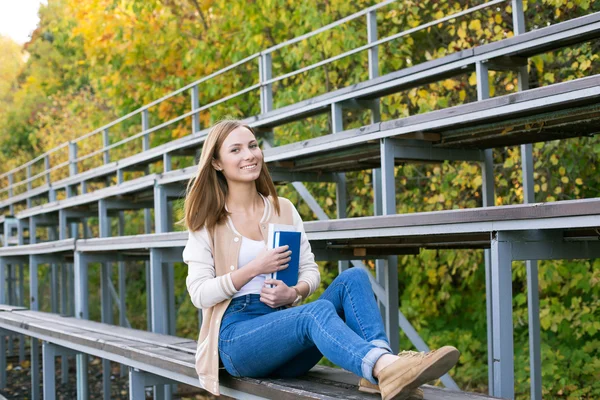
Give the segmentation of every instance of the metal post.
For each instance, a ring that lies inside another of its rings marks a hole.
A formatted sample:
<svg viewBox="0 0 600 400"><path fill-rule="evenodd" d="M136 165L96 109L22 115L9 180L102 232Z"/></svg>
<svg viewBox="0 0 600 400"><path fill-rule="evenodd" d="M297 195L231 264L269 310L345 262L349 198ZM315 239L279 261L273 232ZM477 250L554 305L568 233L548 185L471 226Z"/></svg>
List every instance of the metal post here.
<svg viewBox="0 0 600 400"><path fill-rule="evenodd" d="M75 306L75 317L81 319L89 319L88 304L88 274L87 261L85 255L78 251L74 251L74 272ZM76 357L77 363L77 400L87 400L89 396L88 389L88 378L87 374L88 366L88 355L79 353Z"/></svg>
<svg viewBox="0 0 600 400"><path fill-rule="evenodd" d="M491 249L491 268L493 327L493 348L494 376L491 396L514 399L514 354L512 308L512 263L511 242L502 240L502 233L496 232L492 238Z"/></svg>
<svg viewBox="0 0 600 400"><path fill-rule="evenodd" d="M30 310L37 311L39 310L38 281L38 263L36 255L29 255L29 276L30 306Z"/></svg>
<svg viewBox="0 0 600 400"><path fill-rule="evenodd" d="M32 167L31 165L28 165L26 168L27 183L26 184L27 189L29 192L32 188L32 183L31 179L32 173L31 171ZM28 200L30 200L29 197ZM29 205L28 206L29 208Z"/></svg>
<svg viewBox="0 0 600 400"><path fill-rule="evenodd" d="M387 295L386 304L386 332L388 336L392 350L395 352L399 352L399 335L398 328L399 324L398 315L399 302L398 283L398 275L397 256L392 256L387 258L387 266L385 276L384 288ZM394 148L392 142L386 139L381 139L381 162L382 184L382 209L384 215L391 215L396 213L395 185L394 168L395 170L394 155Z"/></svg>
<svg viewBox="0 0 600 400"><path fill-rule="evenodd" d="M331 125L332 133L335 133L343 131L343 111L341 103L332 103L331 106Z"/></svg>
<svg viewBox="0 0 600 400"><path fill-rule="evenodd" d="M378 49L378 46L374 46L368 50L369 79L375 78L379 76ZM372 43L378 40L377 22L376 15L376 11L371 11L366 15L367 21L367 29L368 43Z"/></svg>
<svg viewBox="0 0 600 400"><path fill-rule="evenodd" d="M152 294L151 280L150 263L147 261L145 261L145 279L146 295L147 301L146 299L147 319L147 331L153 331L152 326L153 328L152 321L152 300L151 302Z"/></svg>
<svg viewBox="0 0 600 400"><path fill-rule="evenodd" d="M59 306L58 299L58 269L57 264L53 263L51 265L51 307L52 313L58 313Z"/></svg>
<svg viewBox="0 0 600 400"><path fill-rule="evenodd" d="M0 389L4 389L6 385L7 380L6 373L6 358L7 354L6 349L6 338L5 332L0 329ZM6 304L6 272L7 264L4 257L0 257L0 304Z"/></svg>
<svg viewBox="0 0 600 400"><path fill-rule="evenodd" d="M151 301L152 316L151 314L153 332L167 334L167 307L165 291L166 283L164 277L162 265L163 261L162 257L162 253L160 249L152 248L150 251L150 274L151 294L150 303Z"/></svg>
<svg viewBox="0 0 600 400"><path fill-rule="evenodd" d="M13 196L13 191L14 177L13 173L9 173L8 176L8 184L9 182L8 191L8 196L9 198ZM9 214L14 215L14 213L12 210Z"/></svg>
<svg viewBox="0 0 600 400"><path fill-rule="evenodd" d="M164 153L163 156L163 172L168 172L172 170L172 158L170 153Z"/></svg>
<svg viewBox="0 0 600 400"><path fill-rule="evenodd" d="M125 262L119 260L118 265L118 279L119 301L120 306L119 309L119 322L120 326L127 326L126 307L126 277ZM118 216L118 235L121 236L125 235L124 228L125 222L124 215L124 211L119 211ZM125 365L121 365L121 377L124 377L127 373L127 369Z"/></svg>
<svg viewBox="0 0 600 400"><path fill-rule="evenodd" d="M148 109L144 109L142 112L142 131L146 131L151 128L150 127L149 118L149 114ZM150 149L150 144L149 135L147 132L143 137L143 151L146 151Z"/></svg>
<svg viewBox="0 0 600 400"><path fill-rule="evenodd" d="M168 272L163 269L163 259L161 249L152 248L150 251L150 274L151 296L150 300L152 313L151 314L152 331L158 333L169 334L169 318L168 283ZM163 390L160 386L154 386L154 400L171 399L171 389L168 384Z"/></svg>
<svg viewBox="0 0 600 400"><path fill-rule="evenodd" d="M7 376L6 372L7 368L6 357L7 357L6 346L6 341L7 337L5 334L5 332L0 329L0 389L5 389L7 382Z"/></svg>
<svg viewBox="0 0 600 400"><path fill-rule="evenodd" d="M108 129L104 129L103 132L102 136L103 140L103 148L107 148L110 144L109 133ZM110 163L110 155L109 150L105 150L103 153L103 163L106 164Z"/></svg>
<svg viewBox="0 0 600 400"><path fill-rule="evenodd" d="M5 258L0 256L0 304L6 304L7 298L6 292L7 284L7 272L6 274L7 267L7 263Z"/></svg>
<svg viewBox="0 0 600 400"><path fill-rule="evenodd" d="M266 81L272 79L272 59L271 52L267 54L262 54L259 58L259 77L261 84ZM263 114L273 109L273 96L272 83L267 85L261 85L260 91L261 111Z"/></svg>
<svg viewBox="0 0 600 400"><path fill-rule="evenodd" d="M112 305L110 289L111 271L111 264L107 262L101 262L101 321L104 323L111 324L113 323L112 312ZM110 220L108 216L108 211L106 201L102 199L98 201L99 237L110 237ZM110 360L104 359L102 360L103 380L103 398L106 400L110 400L110 387L111 383L110 378Z"/></svg>
<svg viewBox="0 0 600 400"><path fill-rule="evenodd" d="M346 218L347 216L346 207L347 209L347 195L346 178L345 173L338 173L336 179L336 204L337 218ZM344 271L349 268L350 264L348 260L342 260L338 262L338 271L340 274Z"/></svg>
<svg viewBox="0 0 600 400"><path fill-rule="evenodd" d="M191 111L196 111L199 107L199 91L198 86L195 86L190 89L191 101ZM201 127L200 126L200 117L199 113L192 114L192 134L195 134L200 131Z"/></svg>
<svg viewBox="0 0 600 400"><path fill-rule="evenodd" d="M486 305L487 327L488 355L488 378L489 392L491 395L494 379L493 340L493 325L494 321L492 317L493 313L491 298L492 300L491 258L490 249L485 249L484 254L486 285ZM494 185L493 158L493 153L491 148L484 150L484 161L482 164L482 198L484 207L492 206L495 204ZM489 89L488 70L487 65L481 62L476 62L477 89L478 100L483 100L489 98Z"/></svg>
<svg viewBox="0 0 600 400"><path fill-rule="evenodd" d="M23 307L25 306L24 300L25 293L24 286L24 266L21 262L18 267L18 282L17 305ZM25 338L23 334L19 334L19 362L23 362L25 359Z"/></svg>
<svg viewBox="0 0 600 400"><path fill-rule="evenodd" d="M344 173L338 173L336 179L336 193L337 205L336 203L337 218L346 218L347 197L346 193L347 191L345 175ZM332 134L343 131L343 110L340 103L334 103L331 106ZM349 261L343 260L338 262L338 271L340 273L349 268Z"/></svg>
<svg viewBox="0 0 600 400"><path fill-rule="evenodd" d="M44 166L46 171L45 180L46 184L50 185L51 183L50 166L50 162L49 155L46 155L44 158Z"/></svg>
<svg viewBox="0 0 600 400"><path fill-rule="evenodd" d="M514 35L522 34L526 32L524 13L523 4L523 0L512 0L513 29Z"/></svg>
<svg viewBox="0 0 600 400"><path fill-rule="evenodd" d="M541 354L541 339L539 315L539 301L538 268L537 260L526 260L527 278L528 308L529 334L530 360L530 379L531 383L530 392L531 399L536 400L542 400ZM523 144L521 148L522 168L524 200L526 204L535 202L534 185L533 173L534 173L532 144ZM525 33L525 20L522 0L512 0L514 35ZM528 66L526 65L518 67L518 91L529 90Z"/></svg>
<svg viewBox="0 0 600 400"><path fill-rule="evenodd" d="M67 283L68 281L68 268L66 263L60 264L61 282L61 313L64 315L68 315L69 311L67 301L67 293L70 288ZM68 381L68 356L65 355L61 357L61 383L65 385Z"/></svg>
<svg viewBox="0 0 600 400"><path fill-rule="evenodd" d="M154 188L154 199L155 221L155 229L156 233L161 233L168 232L168 220L167 215L168 209L167 205L168 203L167 192L164 186L156 184Z"/></svg>
<svg viewBox="0 0 600 400"><path fill-rule="evenodd" d="M103 262L101 265L101 322L108 324L113 324L112 305L110 289L111 271L111 263ZM102 379L103 385L103 398L106 400L110 400L111 372L110 360L106 359L102 359L102 368L103 374Z"/></svg>
<svg viewBox="0 0 600 400"><path fill-rule="evenodd" d="M56 393L55 369L56 347L52 344L47 342L43 342L42 348L43 366L42 370L43 378L43 396L44 400L54 400Z"/></svg>
<svg viewBox="0 0 600 400"><path fill-rule="evenodd" d="M31 398L34 400L40 400L40 365L39 358L40 354L39 345L39 340L32 337L30 341L30 357L31 361L30 365L31 375Z"/></svg>
<svg viewBox="0 0 600 400"><path fill-rule="evenodd" d="M76 175L78 173L77 158L78 149L77 144L76 142L69 142L69 163L70 161L69 168L70 176Z"/></svg>
<svg viewBox="0 0 600 400"><path fill-rule="evenodd" d="M145 389L145 383L144 374L135 369L130 367L129 370L129 400L146 400Z"/></svg>

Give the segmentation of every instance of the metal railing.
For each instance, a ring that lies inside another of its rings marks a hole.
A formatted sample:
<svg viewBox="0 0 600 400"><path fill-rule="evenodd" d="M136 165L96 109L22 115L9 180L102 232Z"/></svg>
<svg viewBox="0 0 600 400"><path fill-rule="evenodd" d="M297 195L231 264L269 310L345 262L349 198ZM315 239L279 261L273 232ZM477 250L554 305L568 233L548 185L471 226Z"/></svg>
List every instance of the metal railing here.
<svg viewBox="0 0 600 400"><path fill-rule="evenodd" d="M138 139L143 139L143 152L150 149L149 134L174 124L192 116L192 135L200 133L200 112L204 111L255 90L260 90L260 104L261 114L273 110L273 84L364 51L369 51L369 78L377 77L378 55L377 50L378 46L454 19L459 18L498 4L510 2L509 0L495 0L472 7L381 39L377 39L376 11L397 1L398 0L386 0L306 34L273 46L254 54L191 83L135 110L130 113L78 138L60 145L18 167L0 175L0 180L8 179L8 186L0 189L0 196L13 197L16 188L27 184L27 191L33 190L33 181L45 177L44 182L49 188L52 184L52 173L68 166L69 176L78 175L78 163L102 155L104 165L110 163L110 151ZM338 27L363 16L367 16L368 43L364 45L282 75L272 77L272 53ZM259 82L248 87L201 106L199 102L198 89L199 85L253 61L258 59L259 75ZM149 109L189 90L191 95L191 110L174 118L151 127L149 123ZM130 120L141 114L141 131L114 143L109 143L109 129L122 122ZM102 148L81 156L77 155L80 142L102 133ZM50 156L63 148L68 148L68 159L50 167ZM42 160L44 161L43 171L33 175L31 169ZM15 175L26 170L26 178L15 182Z"/></svg>

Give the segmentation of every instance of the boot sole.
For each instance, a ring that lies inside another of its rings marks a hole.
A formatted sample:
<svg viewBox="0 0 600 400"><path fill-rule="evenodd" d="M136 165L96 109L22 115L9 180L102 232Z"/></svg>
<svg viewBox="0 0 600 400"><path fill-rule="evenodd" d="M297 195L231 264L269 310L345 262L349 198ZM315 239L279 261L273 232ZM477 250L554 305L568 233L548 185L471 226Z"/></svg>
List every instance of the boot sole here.
<svg viewBox="0 0 600 400"><path fill-rule="evenodd" d="M426 368L403 386L397 388L386 396L383 400L406 400L411 395L411 391L432 380L437 379L454 367L458 361L460 354L457 350L453 350L444 354L440 354L439 358L431 362L430 366Z"/></svg>
<svg viewBox="0 0 600 400"><path fill-rule="evenodd" d="M358 389L361 392L372 394L380 394L380 391L375 389L372 389L360 386Z"/></svg>

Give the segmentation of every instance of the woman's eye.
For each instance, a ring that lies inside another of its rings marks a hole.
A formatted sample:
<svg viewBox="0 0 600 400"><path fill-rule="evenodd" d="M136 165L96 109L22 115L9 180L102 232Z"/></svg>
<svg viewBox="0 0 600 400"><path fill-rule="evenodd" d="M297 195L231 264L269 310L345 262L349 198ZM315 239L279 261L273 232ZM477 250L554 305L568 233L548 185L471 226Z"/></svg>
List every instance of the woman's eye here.
<svg viewBox="0 0 600 400"><path fill-rule="evenodd" d="M235 152L240 150L236 148L234 150L233 148L231 152Z"/></svg>
<svg viewBox="0 0 600 400"><path fill-rule="evenodd" d="M250 148L256 148L259 146L257 144L254 144L250 145Z"/></svg>

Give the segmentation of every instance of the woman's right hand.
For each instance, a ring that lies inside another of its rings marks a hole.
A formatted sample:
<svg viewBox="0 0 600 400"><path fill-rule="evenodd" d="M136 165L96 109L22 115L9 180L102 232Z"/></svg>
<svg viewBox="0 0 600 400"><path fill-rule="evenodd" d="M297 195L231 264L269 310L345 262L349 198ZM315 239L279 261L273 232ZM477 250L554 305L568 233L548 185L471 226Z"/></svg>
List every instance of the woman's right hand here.
<svg viewBox="0 0 600 400"><path fill-rule="evenodd" d="M286 245L272 249L266 249L259 253L253 261L255 270L259 274L270 274L287 268L291 258L290 256L292 252L288 250L289 246Z"/></svg>

